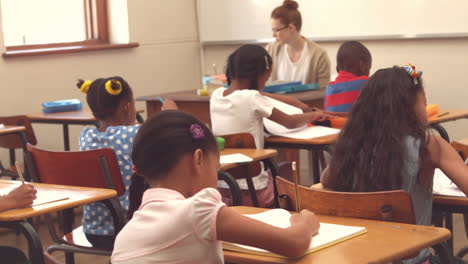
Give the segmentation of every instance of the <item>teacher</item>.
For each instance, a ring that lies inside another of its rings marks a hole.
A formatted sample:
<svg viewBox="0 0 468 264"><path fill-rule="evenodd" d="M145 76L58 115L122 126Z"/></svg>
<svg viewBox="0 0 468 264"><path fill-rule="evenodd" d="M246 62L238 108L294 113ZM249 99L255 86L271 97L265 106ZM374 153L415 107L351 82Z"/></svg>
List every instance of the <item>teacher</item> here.
<svg viewBox="0 0 468 264"><path fill-rule="evenodd" d="M303 37L300 33L302 22L301 14L298 10L298 2L290 0L285 0L281 6L275 8L271 14L271 24L273 35L276 39L276 42L267 45L266 48L273 60L271 79L273 81L279 80L286 81L300 81L304 84L317 83L323 91L330 81L330 62L326 51L316 43Z"/></svg>

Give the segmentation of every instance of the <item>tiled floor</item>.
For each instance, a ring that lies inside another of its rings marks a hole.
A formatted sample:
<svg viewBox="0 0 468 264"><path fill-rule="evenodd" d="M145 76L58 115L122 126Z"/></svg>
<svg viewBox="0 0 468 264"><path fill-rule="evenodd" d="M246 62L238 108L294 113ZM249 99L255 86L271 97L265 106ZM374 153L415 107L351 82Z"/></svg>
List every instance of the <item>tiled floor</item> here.
<svg viewBox="0 0 468 264"><path fill-rule="evenodd" d="M20 248L25 252L27 252L27 243L25 239L22 235L17 235L13 232L6 230L0 230L0 245L8 245ZM455 248L457 252L461 247L468 246L468 241L464 231L463 223L463 219L461 215L456 215L454 218L454 230ZM109 258L107 257L79 254L75 254L75 264L87 264L91 263L96 264L109 264ZM52 243L46 225L42 224L39 228L39 234L44 247L45 248ZM62 252L57 252L53 255L60 261L64 261L64 256ZM80 224L80 216L77 216L76 223ZM468 260L468 257L464 259Z"/></svg>

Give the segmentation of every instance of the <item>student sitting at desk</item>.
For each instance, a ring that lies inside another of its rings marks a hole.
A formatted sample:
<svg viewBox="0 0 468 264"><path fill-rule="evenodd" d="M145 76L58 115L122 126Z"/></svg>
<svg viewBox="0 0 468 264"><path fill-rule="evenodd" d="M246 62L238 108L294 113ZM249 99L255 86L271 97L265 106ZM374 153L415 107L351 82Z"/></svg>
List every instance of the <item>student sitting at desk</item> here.
<svg viewBox="0 0 468 264"><path fill-rule="evenodd" d="M149 118L141 127L136 136L132 156L135 166L130 192L129 222L117 236L111 259L113 264L192 263L220 264L224 262L221 241L233 242L261 248L287 256L300 256L308 248L312 235L317 233L319 226L317 218L306 209L290 218L291 227L282 229L249 218L238 213L233 209L225 206L216 188L220 157L216 142L212 133L202 122L190 114L179 111L164 111Z"/></svg>
<svg viewBox="0 0 468 264"><path fill-rule="evenodd" d="M0 197L0 212L30 206L36 198L36 194L37 192L33 186L29 184L23 184L6 195ZM16 264L25 264L29 263L29 261L22 251L16 248L4 246L0 246L0 255L2 258L2 262Z"/></svg>
<svg viewBox="0 0 468 264"><path fill-rule="evenodd" d="M324 110L330 112L349 112L353 103L355 102L362 88L367 81L372 62L372 58L368 49L361 43L357 41L349 41L342 44L339 49L337 55L337 70L338 74L337 78L326 87L324 102Z"/></svg>
<svg viewBox="0 0 468 264"><path fill-rule="evenodd" d="M466 194L468 194L468 169L454 149L441 137L428 134L427 127L426 100L420 72L416 71L415 67L408 65L404 67L396 67L379 70L372 76L362 90L360 95L351 110L349 119L342 131L336 144L334 154L330 163L330 167L325 170L322 176L322 183L324 187L337 191L348 192L366 192L383 191L403 189L411 196L417 225L431 225L432 215L432 189L434 169L439 168ZM414 259L405 261L405 263L418 263L428 257L428 250L424 250Z"/></svg>
<svg viewBox="0 0 468 264"><path fill-rule="evenodd" d="M128 210L128 189L132 172L133 163L130 157L133 143L133 139L140 126L136 124L136 114L135 103L132 90L128 83L122 77L112 77L108 78L100 78L93 81L87 81L79 80L77 85L80 90L85 93L87 102L94 116L99 122L99 128L93 127L84 128L80 136L79 144L80 150L87 150L103 148L112 148L115 152L116 156L118 160L126 191L119 199L123 208ZM111 213L103 203L93 203L84 206L82 223L84 233L91 244L96 247L112 250L115 238L114 227ZM169 100L164 100L163 109L175 107L175 104Z"/></svg>
<svg viewBox="0 0 468 264"><path fill-rule="evenodd" d="M264 48L254 45L244 45L236 50L229 56L226 69L226 74L229 87L216 89L212 94L210 101L210 111L213 133L219 136L240 133L249 133L254 137L256 148L264 148L264 134L263 117L267 118L288 128L299 127L316 120L320 120L328 116L320 111L310 112L309 107L293 97L262 92L266 82L270 76L272 69L272 59ZM272 178L263 168L261 173L252 179L256 190L260 207L266 207L272 204L274 199ZM289 115L275 108L267 96L302 109L307 112L303 114ZM246 205L252 205L247 183L245 179L237 179L238 183L243 192L243 200ZM223 188L220 192L228 194L227 185L220 180L219 187Z"/></svg>

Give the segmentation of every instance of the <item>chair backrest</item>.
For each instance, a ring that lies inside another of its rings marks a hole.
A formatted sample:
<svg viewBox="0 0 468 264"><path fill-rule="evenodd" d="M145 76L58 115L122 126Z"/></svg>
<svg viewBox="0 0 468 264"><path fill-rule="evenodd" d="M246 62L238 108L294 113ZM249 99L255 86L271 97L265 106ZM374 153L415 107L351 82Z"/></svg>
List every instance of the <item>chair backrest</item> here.
<svg viewBox="0 0 468 264"><path fill-rule="evenodd" d="M466 160L468 157L468 139L462 139L464 140L457 141L453 141L450 143L454 149L458 152L463 160Z"/></svg>
<svg viewBox="0 0 468 264"><path fill-rule="evenodd" d="M225 148L244 148L255 149L256 147L254 139L252 135L248 133L240 133L238 134L225 135L221 136L225 139ZM238 178L245 178L245 173L247 167L248 171L252 174L251 177L261 174L261 166L259 162L252 162L245 166L242 166L227 170L233 177Z"/></svg>
<svg viewBox="0 0 468 264"><path fill-rule="evenodd" d="M365 219L378 220L415 224L415 219L412 202L410 196L405 192L401 190L391 191L358 193L346 192L338 192L321 189L309 188L298 185L298 194L300 198L300 208L309 210L317 214L345 217L361 218ZM281 207L288 210L296 211L295 196L295 188L293 183L277 176L276 180Z"/></svg>
<svg viewBox="0 0 468 264"><path fill-rule="evenodd" d="M16 116L0 117L0 123L5 125L18 126L24 126L26 129L26 135L28 143L35 145L37 144L36 138L32 127L30 119L23 115ZM19 135L12 134L10 135L4 135L0 136L0 147L2 148L15 149L23 147L21 139Z"/></svg>
<svg viewBox="0 0 468 264"><path fill-rule="evenodd" d="M28 143L27 147L28 151L25 155L25 160L30 174L34 180L43 183L98 188L108 188L117 190L118 196L124 195L125 189L117 158L113 150L109 148L105 148L94 150L71 152L56 152L40 149Z"/></svg>

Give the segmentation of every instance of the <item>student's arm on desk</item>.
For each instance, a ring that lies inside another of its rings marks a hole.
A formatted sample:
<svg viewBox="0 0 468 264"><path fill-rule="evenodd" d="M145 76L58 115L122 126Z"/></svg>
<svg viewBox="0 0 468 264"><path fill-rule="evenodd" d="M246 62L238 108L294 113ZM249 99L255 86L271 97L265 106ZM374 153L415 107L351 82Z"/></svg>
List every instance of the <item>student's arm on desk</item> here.
<svg viewBox="0 0 468 264"><path fill-rule="evenodd" d="M438 136L429 136L427 148L431 159L435 167L440 168L457 186L461 190L468 196L468 168L453 147L443 139ZM427 176L429 177L433 177L433 173Z"/></svg>
<svg viewBox="0 0 468 264"><path fill-rule="evenodd" d="M320 182L324 188L328 188L329 187L328 184L329 170L329 166L327 166L323 171L321 175L321 177Z"/></svg>
<svg viewBox="0 0 468 264"><path fill-rule="evenodd" d="M302 102L298 99L294 97L285 95L274 94L272 93L261 92L262 95L269 97L282 102L296 107L300 109L304 112L311 112L312 110L308 105Z"/></svg>
<svg viewBox="0 0 468 264"><path fill-rule="evenodd" d="M272 114L267 118L284 126L289 129L300 127L314 121L322 121L328 118L335 118L332 115L326 114L321 111L308 112L303 114L299 114L289 115L275 108L273 108Z"/></svg>
<svg viewBox="0 0 468 264"><path fill-rule="evenodd" d="M29 184L23 184L6 195L0 197L0 212L17 208L21 208L29 206L32 204L34 199L36 199L36 194L37 192L33 186Z"/></svg>
<svg viewBox="0 0 468 264"><path fill-rule="evenodd" d="M318 220L313 213L305 210L291 216L291 227L284 229L269 225L242 215L238 213L233 209L228 207L223 207L218 213L216 225L217 239L223 241L257 247L279 254L290 257L294 257L302 255L309 247L312 235L317 233L319 226Z"/></svg>

